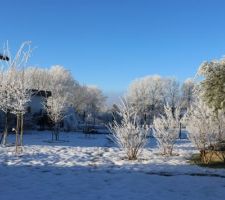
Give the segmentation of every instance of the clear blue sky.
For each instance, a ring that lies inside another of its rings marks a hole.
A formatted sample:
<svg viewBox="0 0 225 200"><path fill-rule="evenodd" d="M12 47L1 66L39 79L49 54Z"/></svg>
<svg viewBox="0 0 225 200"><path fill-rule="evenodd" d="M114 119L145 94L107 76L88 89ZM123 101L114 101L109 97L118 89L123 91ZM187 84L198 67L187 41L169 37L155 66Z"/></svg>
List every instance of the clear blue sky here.
<svg viewBox="0 0 225 200"><path fill-rule="evenodd" d="M43 67L48 67L55 64L60 64L71 70L75 78L82 83L97 85L106 92L113 91L117 92L125 90L131 81L136 78L147 75L154 74L177 77L181 81L188 77L194 76L195 72L202 61L220 57L225 55L225 0L219 0L106 0L0 0L0 45L8 40L13 49L17 48L23 40L31 40L36 49L33 54L30 62L35 65Z"/></svg>

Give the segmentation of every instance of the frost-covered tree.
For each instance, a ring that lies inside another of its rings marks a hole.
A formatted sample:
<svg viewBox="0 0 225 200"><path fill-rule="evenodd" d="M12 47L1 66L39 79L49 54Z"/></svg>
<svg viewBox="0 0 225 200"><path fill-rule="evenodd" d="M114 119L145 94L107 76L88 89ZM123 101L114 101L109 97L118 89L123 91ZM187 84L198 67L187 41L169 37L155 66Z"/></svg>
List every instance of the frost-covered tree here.
<svg viewBox="0 0 225 200"><path fill-rule="evenodd" d="M83 114L83 113L86 109L87 105L89 101L89 95L87 89L87 87L85 86L77 85L77 86L73 88L72 93L74 95L71 95L71 101L70 101L72 105L76 110L78 113Z"/></svg>
<svg viewBox="0 0 225 200"><path fill-rule="evenodd" d="M30 89L33 89L46 91L50 91L53 93L59 92L62 95L66 94L68 95L69 93L72 94L73 89L78 86L78 82L74 79L70 71L66 70L63 66L55 65L48 69L45 69L34 67L27 68L25 71L25 76L27 80L27 82L29 82ZM57 87L54 86L59 86Z"/></svg>
<svg viewBox="0 0 225 200"><path fill-rule="evenodd" d="M135 107L142 122L143 120L145 124L146 122L151 123L152 123L154 116L158 116L158 115L163 113L163 106L164 104L168 104L174 109L178 106L180 99L180 90L179 83L173 78L164 78L160 76L156 75L152 76L147 76L136 80L131 83L128 90L127 95L126 95L129 102L131 104Z"/></svg>
<svg viewBox="0 0 225 200"><path fill-rule="evenodd" d="M13 73L17 73L14 78L14 82L11 82L10 87L11 87L9 91L10 91L12 99L11 100L11 105L10 112L15 115L16 115L17 119L17 125L15 130L16 132L16 147L24 145L23 144L23 137L24 117L25 112L26 114L28 102L30 101L32 93L30 90L28 90L25 84L24 75L23 77L23 72L16 72L16 71ZM20 134L20 138L19 136Z"/></svg>
<svg viewBox="0 0 225 200"><path fill-rule="evenodd" d="M103 106L104 102L105 102L105 98L100 89L96 87L85 86L79 84L73 77L70 71L66 70L63 66L55 65L48 69L44 69L35 67L31 67L26 69L25 74L26 78L28 81L31 89L41 90L46 91L50 91L52 94L52 96L67 96L67 105L73 107L78 114L85 116L89 116L93 119L93 123L94 123L96 116Z"/></svg>
<svg viewBox="0 0 225 200"><path fill-rule="evenodd" d="M49 70L49 80L50 82L48 86L48 90L52 92L53 93L57 93L63 95L71 95L70 93L72 88L78 84L75 80L70 72L71 71L66 70L63 66L55 65L56 66L52 66ZM57 88L54 86L58 86Z"/></svg>
<svg viewBox="0 0 225 200"><path fill-rule="evenodd" d="M60 96L62 95L55 96L55 95L46 99L46 103L44 105L48 115L52 122L54 126L52 133L52 140L59 140L59 134L60 124L65 117L66 113L66 109L68 105L67 104L67 96Z"/></svg>
<svg viewBox="0 0 225 200"><path fill-rule="evenodd" d="M46 91L50 91L53 97L54 96L67 96L67 105L73 107L77 113L82 114L87 111L87 107L91 105L92 104L97 104L93 102L97 97L98 99L98 95L92 95L92 90L89 90L87 86L83 86L78 83L73 77L70 71L66 70L63 66L56 65L48 69L46 69L31 67L26 70L25 73L28 81L29 79L31 89L41 90ZM98 105L100 107L101 105L102 104ZM94 96L95 98L91 97ZM92 102L90 101L93 100Z"/></svg>
<svg viewBox="0 0 225 200"><path fill-rule="evenodd" d="M1 71L0 86L0 100L1 98L0 104L0 108L5 114L5 125L3 134L1 138L1 143L4 147L5 146L7 142L8 128L8 118L9 110L11 106L11 100L9 92L8 93L7 88L8 84L6 78L5 73L2 69Z"/></svg>
<svg viewBox="0 0 225 200"><path fill-rule="evenodd" d="M26 66L31 53L31 42L24 42L19 49L14 57L11 54L7 44L5 51L6 54L9 58L9 60L6 64L5 62L3 67L5 70L3 76L3 82L1 91L1 95L5 96L1 107L3 111L8 112L8 111L16 115L17 119L17 123L15 131L16 131L16 141L15 143L17 152L19 147L23 145L23 126L24 124L23 117L26 111L27 104L30 100L31 96L31 92L27 89L28 87L28 83L25 78L24 74L24 70Z"/></svg>
<svg viewBox="0 0 225 200"><path fill-rule="evenodd" d="M42 90L43 91L49 91L49 85L51 81L49 73L49 69L42 68L36 67L29 67L25 69L25 75L24 73L25 78L29 84L29 89L33 89L38 91Z"/></svg>
<svg viewBox="0 0 225 200"><path fill-rule="evenodd" d="M109 129L113 136L112 138L115 143L118 144L121 149L126 153L127 157L129 160L133 160L137 159L140 153L146 144L147 142L147 137L149 129L146 125L141 125L137 123L137 112L135 108L128 104L126 100L123 100L121 106L120 104L118 114L121 118L121 122L120 123L115 120L109 125Z"/></svg>
<svg viewBox="0 0 225 200"><path fill-rule="evenodd" d="M87 96L85 108L86 112L90 115L93 120L93 124L95 124L96 120L96 118L98 114L101 110L103 110L106 97L105 97L100 89L94 86L87 86L86 88L87 92Z"/></svg>
<svg viewBox="0 0 225 200"><path fill-rule="evenodd" d="M82 88L78 83L73 77L70 71L66 70L63 66L56 65L48 69L37 68L33 67L28 68L25 72L25 76L26 76L30 86L30 89L35 89L39 91L41 90L50 92L52 98L49 99L56 99L56 101L64 99L65 100L65 104L67 107L67 112L78 112L77 107L76 107L79 103L79 102L83 104L84 102L82 98L79 97L84 95L85 94L86 94ZM47 92L46 93L46 97L45 101L50 101L47 97ZM73 107L76 109L69 109L69 107ZM76 100L77 105L73 104ZM65 99L63 98L66 97Z"/></svg>
<svg viewBox="0 0 225 200"><path fill-rule="evenodd" d="M182 86L181 91L182 95L181 99L182 103L182 107L187 109L190 108L191 105L194 101L195 97L194 92L195 84L193 80L192 79L188 79L186 80L185 80Z"/></svg>
<svg viewBox="0 0 225 200"><path fill-rule="evenodd" d="M142 119L146 124L147 121L151 121L153 116L157 115L160 111L164 101L164 96L165 80L161 77L157 75L153 76L147 76L133 81L130 85L127 92L126 96L129 103L130 104L136 109L137 113Z"/></svg>
<svg viewBox="0 0 225 200"><path fill-rule="evenodd" d="M180 101L180 88L179 83L176 79L172 78L171 79L167 78L169 79L165 79L164 90L165 91L164 96L165 100L165 104L167 104L174 110L178 105Z"/></svg>
<svg viewBox="0 0 225 200"><path fill-rule="evenodd" d="M1 59L0 60L0 65L1 69L0 74L0 100L1 98L0 105L1 112L2 110L5 115L5 124L4 131L1 138L1 143L4 147L5 146L7 142L8 128L8 117L11 106L11 94L9 90L10 81L9 76L10 75L9 70L11 68L11 64L9 61L9 57L5 55L10 54L10 53L8 45L8 42L5 47L3 49L4 54L3 54Z"/></svg>
<svg viewBox="0 0 225 200"><path fill-rule="evenodd" d="M87 117L89 116L90 122L94 124L95 124L96 118L97 118L99 113L103 110L105 106L105 102L106 98L98 87L94 86L79 86L79 85L76 87L74 87L73 94L70 102L71 102L72 105L82 117L84 121L87 121Z"/></svg>
<svg viewBox="0 0 225 200"><path fill-rule="evenodd" d="M199 92L203 101L207 103L208 106L212 108L216 111L225 108L225 59L220 59L222 60L216 60L202 63L198 71L198 75L199 75L204 78L200 82Z"/></svg>
<svg viewBox="0 0 225 200"><path fill-rule="evenodd" d="M159 116L161 117L155 117L153 123L153 133L158 143L158 145L164 155L172 155L173 149L173 147L177 138L178 138L179 133L180 115L180 109L178 108L177 107L174 111L172 107L167 104L167 105L164 106L164 113L166 114Z"/></svg>
<svg viewBox="0 0 225 200"><path fill-rule="evenodd" d="M217 132L216 139L216 140L218 143L223 142L225 142L225 112L223 110L219 110L215 113L214 111L213 115L214 113L214 117L215 119L214 120Z"/></svg>

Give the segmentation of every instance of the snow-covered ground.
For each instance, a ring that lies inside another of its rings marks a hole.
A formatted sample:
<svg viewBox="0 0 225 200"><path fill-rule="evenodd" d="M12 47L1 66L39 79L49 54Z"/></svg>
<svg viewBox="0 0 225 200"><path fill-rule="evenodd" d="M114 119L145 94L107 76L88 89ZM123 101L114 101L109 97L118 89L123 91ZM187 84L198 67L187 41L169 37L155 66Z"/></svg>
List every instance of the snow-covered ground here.
<svg viewBox="0 0 225 200"><path fill-rule="evenodd" d="M187 160L192 153L196 152L188 140L177 141L175 148L176 155L171 157L164 157L159 154L156 143L152 138L147 147L143 152L139 161L129 161L125 159L124 153L119 150L104 134L88 136L81 133L63 133L60 138L66 141L62 143L49 143L48 141L51 137L50 133L46 132L34 132L25 134L24 139L24 152L20 155L15 155L14 151L14 147L0 148L0 200L18 200L22 199L31 200L35 199L48 200L59 200L63 199L68 200L84 200L88 199L92 200L101 199L105 200L118 199L135 199L139 200L148 199L199 199L224 199L225 193L225 169L215 169L203 168L189 164ZM14 138L10 136L11 142Z"/></svg>

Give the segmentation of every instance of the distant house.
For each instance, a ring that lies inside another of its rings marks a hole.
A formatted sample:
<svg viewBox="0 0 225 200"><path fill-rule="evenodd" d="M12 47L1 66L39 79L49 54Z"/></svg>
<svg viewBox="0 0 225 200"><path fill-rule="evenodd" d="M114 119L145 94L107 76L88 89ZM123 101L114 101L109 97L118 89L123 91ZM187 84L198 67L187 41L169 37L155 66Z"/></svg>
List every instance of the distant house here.
<svg viewBox="0 0 225 200"><path fill-rule="evenodd" d="M51 92L49 91L45 91L41 90L41 91L36 90L32 90L32 92L31 101L28 103L27 112L33 115L35 114L39 114L41 115L44 111L44 102L46 99L47 98L51 96Z"/></svg>
<svg viewBox="0 0 225 200"><path fill-rule="evenodd" d="M32 94L33 94L27 108L27 112L26 116L27 120L26 119L27 124L36 129L43 130L51 128L52 124L44 108L44 104L47 98L51 97L51 92L49 91L44 91L32 90ZM68 107L65 114L65 117L61 123L61 128L65 131L69 131L76 130L77 127L79 122L78 118L79 118L74 108L72 107Z"/></svg>
<svg viewBox="0 0 225 200"><path fill-rule="evenodd" d="M51 129L52 125L53 125L47 114L45 109L44 106L46 99L52 96L51 92L50 91L34 90L35 89L31 90L32 94L31 99L27 106L27 111L25 115L24 116L24 128L27 129L38 130L42 130ZM76 130L77 127L79 122L79 118L74 108L72 107L68 107L66 111L65 117L61 123L61 129L65 131L71 131ZM9 130L16 126L16 118L14 115L10 114L9 126ZM5 115L1 110L0 112L0 129L3 130L5 121L3 120L5 119Z"/></svg>
<svg viewBox="0 0 225 200"><path fill-rule="evenodd" d="M44 129L49 128L50 124L50 120L48 119L47 114L44 108L44 104L47 98L51 96L51 92L50 91L46 91L40 90L41 91L35 90L34 89L30 92L32 92L32 94L30 102L28 104L27 108L27 112L25 116L25 122L26 120L25 126L28 128L32 128L44 130Z"/></svg>

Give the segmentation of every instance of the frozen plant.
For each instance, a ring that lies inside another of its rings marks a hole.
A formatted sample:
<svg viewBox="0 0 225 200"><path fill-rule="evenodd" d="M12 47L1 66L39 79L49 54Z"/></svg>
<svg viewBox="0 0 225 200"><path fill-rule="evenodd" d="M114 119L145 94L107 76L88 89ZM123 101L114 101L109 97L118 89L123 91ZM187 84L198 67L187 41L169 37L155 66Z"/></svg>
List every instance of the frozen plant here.
<svg viewBox="0 0 225 200"><path fill-rule="evenodd" d="M122 100L122 104L119 107L118 115L122 118L120 119L122 119L120 123L115 120L109 125L109 129L113 136L112 139L126 154L128 159L131 160L136 160L147 142L147 137L149 129L146 125L144 126L137 123L137 112L132 106L128 105L128 104L126 100Z"/></svg>
<svg viewBox="0 0 225 200"><path fill-rule="evenodd" d="M59 140L59 133L60 123L65 117L65 115L67 107L67 96L55 95L56 96L52 96L46 99L46 104L45 102L44 106L48 115L52 122L53 122L54 126L52 134L52 140L54 140L55 138L56 141Z"/></svg>
<svg viewBox="0 0 225 200"><path fill-rule="evenodd" d="M177 138L178 138L180 125L180 109L178 108L174 109L168 105L165 105L164 108L165 115L161 115L160 117L155 117L153 123L153 133L158 143L158 145L164 155L172 155L174 144Z"/></svg>
<svg viewBox="0 0 225 200"><path fill-rule="evenodd" d="M183 119L183 123L186 125L186 128L188 132L188 136L191 141L199 151L200 153L200 157L203 163L207 163L206 164L210 162L210 156L207 156L207 152L211 152L221 138L224 127L223 122L224 124L224 114L220 113L220 115L216 116L216 114L212 111L214 110L210 108L201 100L197 100L191 107Z"/></svg>

